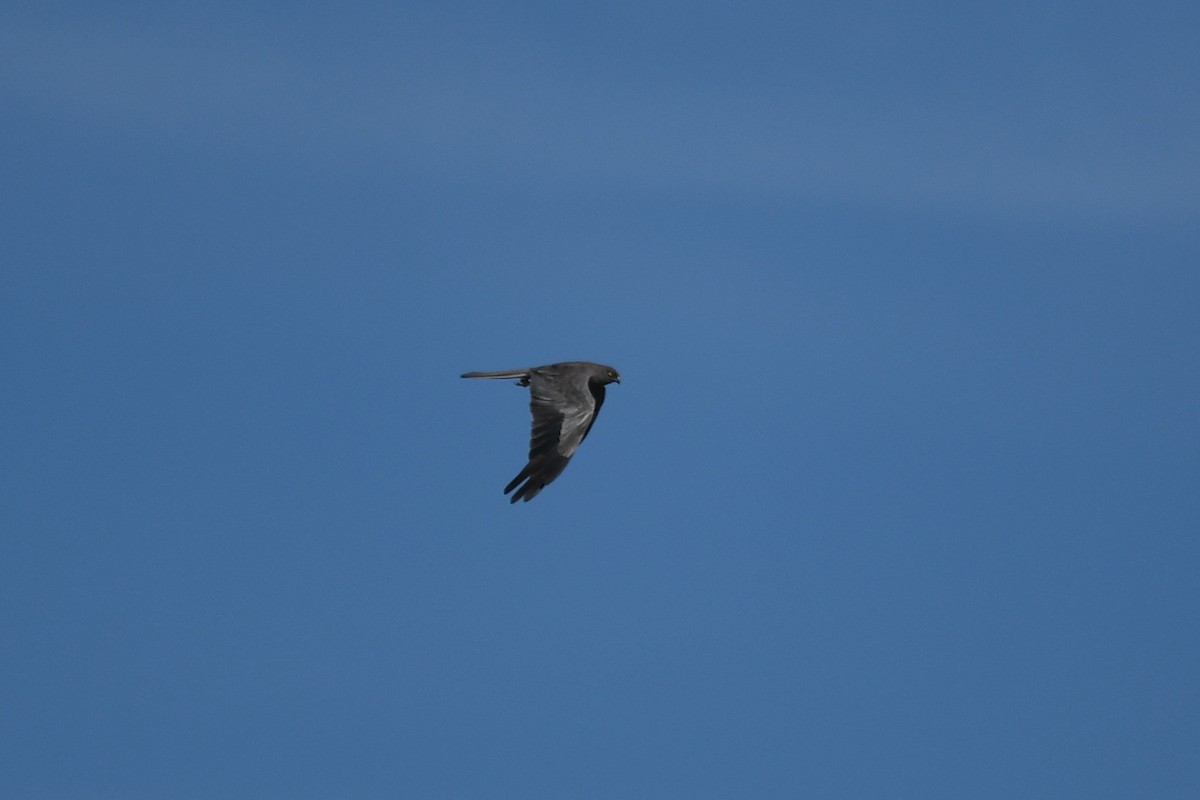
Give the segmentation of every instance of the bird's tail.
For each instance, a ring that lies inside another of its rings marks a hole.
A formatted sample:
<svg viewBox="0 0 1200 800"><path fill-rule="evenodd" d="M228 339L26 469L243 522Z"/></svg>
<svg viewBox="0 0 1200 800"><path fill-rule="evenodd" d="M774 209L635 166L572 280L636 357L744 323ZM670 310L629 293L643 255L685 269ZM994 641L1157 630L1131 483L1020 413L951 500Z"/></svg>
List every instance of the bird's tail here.
<svg viewBox="0 0 1200 800"><path fill-rule="evenodd" d="M521 370L504 371L486 372L470 372L462 374L461 378L505 379L524 379L528 378L530 370L526 369Z"/></svg>

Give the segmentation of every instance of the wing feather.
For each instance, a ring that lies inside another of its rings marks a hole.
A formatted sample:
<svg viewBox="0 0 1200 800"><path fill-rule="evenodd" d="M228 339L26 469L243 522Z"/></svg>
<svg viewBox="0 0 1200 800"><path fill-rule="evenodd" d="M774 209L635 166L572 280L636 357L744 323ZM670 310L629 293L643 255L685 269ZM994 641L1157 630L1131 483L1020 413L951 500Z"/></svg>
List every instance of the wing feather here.
<svg viewBox="0 0 1200 800"><path fill-rule="evenodd" d="M599 398L590 386L586 372L553 366L530 370L531 414L533 419L528 463L506 488L505 495L516 489L510 501L529 500L560 475L590 429L603 396L603 386L599 387Z"/></svg>

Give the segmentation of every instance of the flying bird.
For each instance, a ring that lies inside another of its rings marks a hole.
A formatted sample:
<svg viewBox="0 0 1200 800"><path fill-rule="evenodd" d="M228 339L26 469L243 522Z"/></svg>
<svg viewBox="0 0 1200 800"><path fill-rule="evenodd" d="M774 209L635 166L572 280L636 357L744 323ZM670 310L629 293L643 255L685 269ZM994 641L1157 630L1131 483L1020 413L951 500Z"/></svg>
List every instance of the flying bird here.
<svg viewBox="0 0 1200 800"><path fill-rule="evenodd" d="M462 378L517 379L517 385L530 387L531 396L532 429L528 463L504 489L505 496L513 491L510 504L520 500L529 501L563 472L576 450L587 436L605 399L605 385L621 380L615 368L590 362L564 362L520 370L489 372L470 372L463 374Z"/></svg>

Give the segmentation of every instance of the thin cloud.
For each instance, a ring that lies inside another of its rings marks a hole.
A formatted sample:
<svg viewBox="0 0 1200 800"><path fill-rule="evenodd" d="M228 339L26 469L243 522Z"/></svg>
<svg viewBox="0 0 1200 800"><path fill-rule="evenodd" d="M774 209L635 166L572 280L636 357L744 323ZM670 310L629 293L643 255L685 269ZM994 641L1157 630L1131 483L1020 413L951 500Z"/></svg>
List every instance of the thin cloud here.
<svg viewBox="0 0 1200 800"><path fill-rule="evenodd" d="M413 171L449 181L504 181L546 186L636 187L644 190L783 195L819 202L1078 216L1193 218L1200 207L1200 157L1193 146L1197 116L1186 108L1161 110L1162 122L1114 117L1111 104L1080 97L1074 107L1060 108L1062 93L1028 97L1015 92L940 97L914 92L888 97L832 82L822 87L714 85L673 76L633 81L622 67L570 71L525 52L520 59L470 53L449 37L440 43L373 59L346 52L331 65L307 57L303 49L243 39L189 38L176 29L83 23L58 27L10 21L0 33L6 105L30 107L72 123L137 137L177 138L194 146L293 160L306 169Z"/></svg>

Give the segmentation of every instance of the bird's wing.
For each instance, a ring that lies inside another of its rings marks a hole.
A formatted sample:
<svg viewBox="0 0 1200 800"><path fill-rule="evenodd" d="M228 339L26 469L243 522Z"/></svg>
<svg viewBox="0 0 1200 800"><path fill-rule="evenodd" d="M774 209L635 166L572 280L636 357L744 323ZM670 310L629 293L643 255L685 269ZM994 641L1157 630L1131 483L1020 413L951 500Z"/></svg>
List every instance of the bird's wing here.
<svg viewBox="0 0 1200 800"><path fill-rule="evenodd" d="M533 372L531 376L531 411L533 418L530 458L552 448L568 458L572 456L590 428L596 412L596 398L589 387L588 374L582 371L568 369L550 373Z"/></svg>
<svg viewBox="0 0 1200 800"><path fill-rule="evenodd" d="M597 387L595 395L589 384L587 371L568 368L538 368L530 371L531 409L533 420L528 463L505 489L505 494L517 489L510 502L529 500L559 475L589 431L603 397L603 387Z"/></svg>

